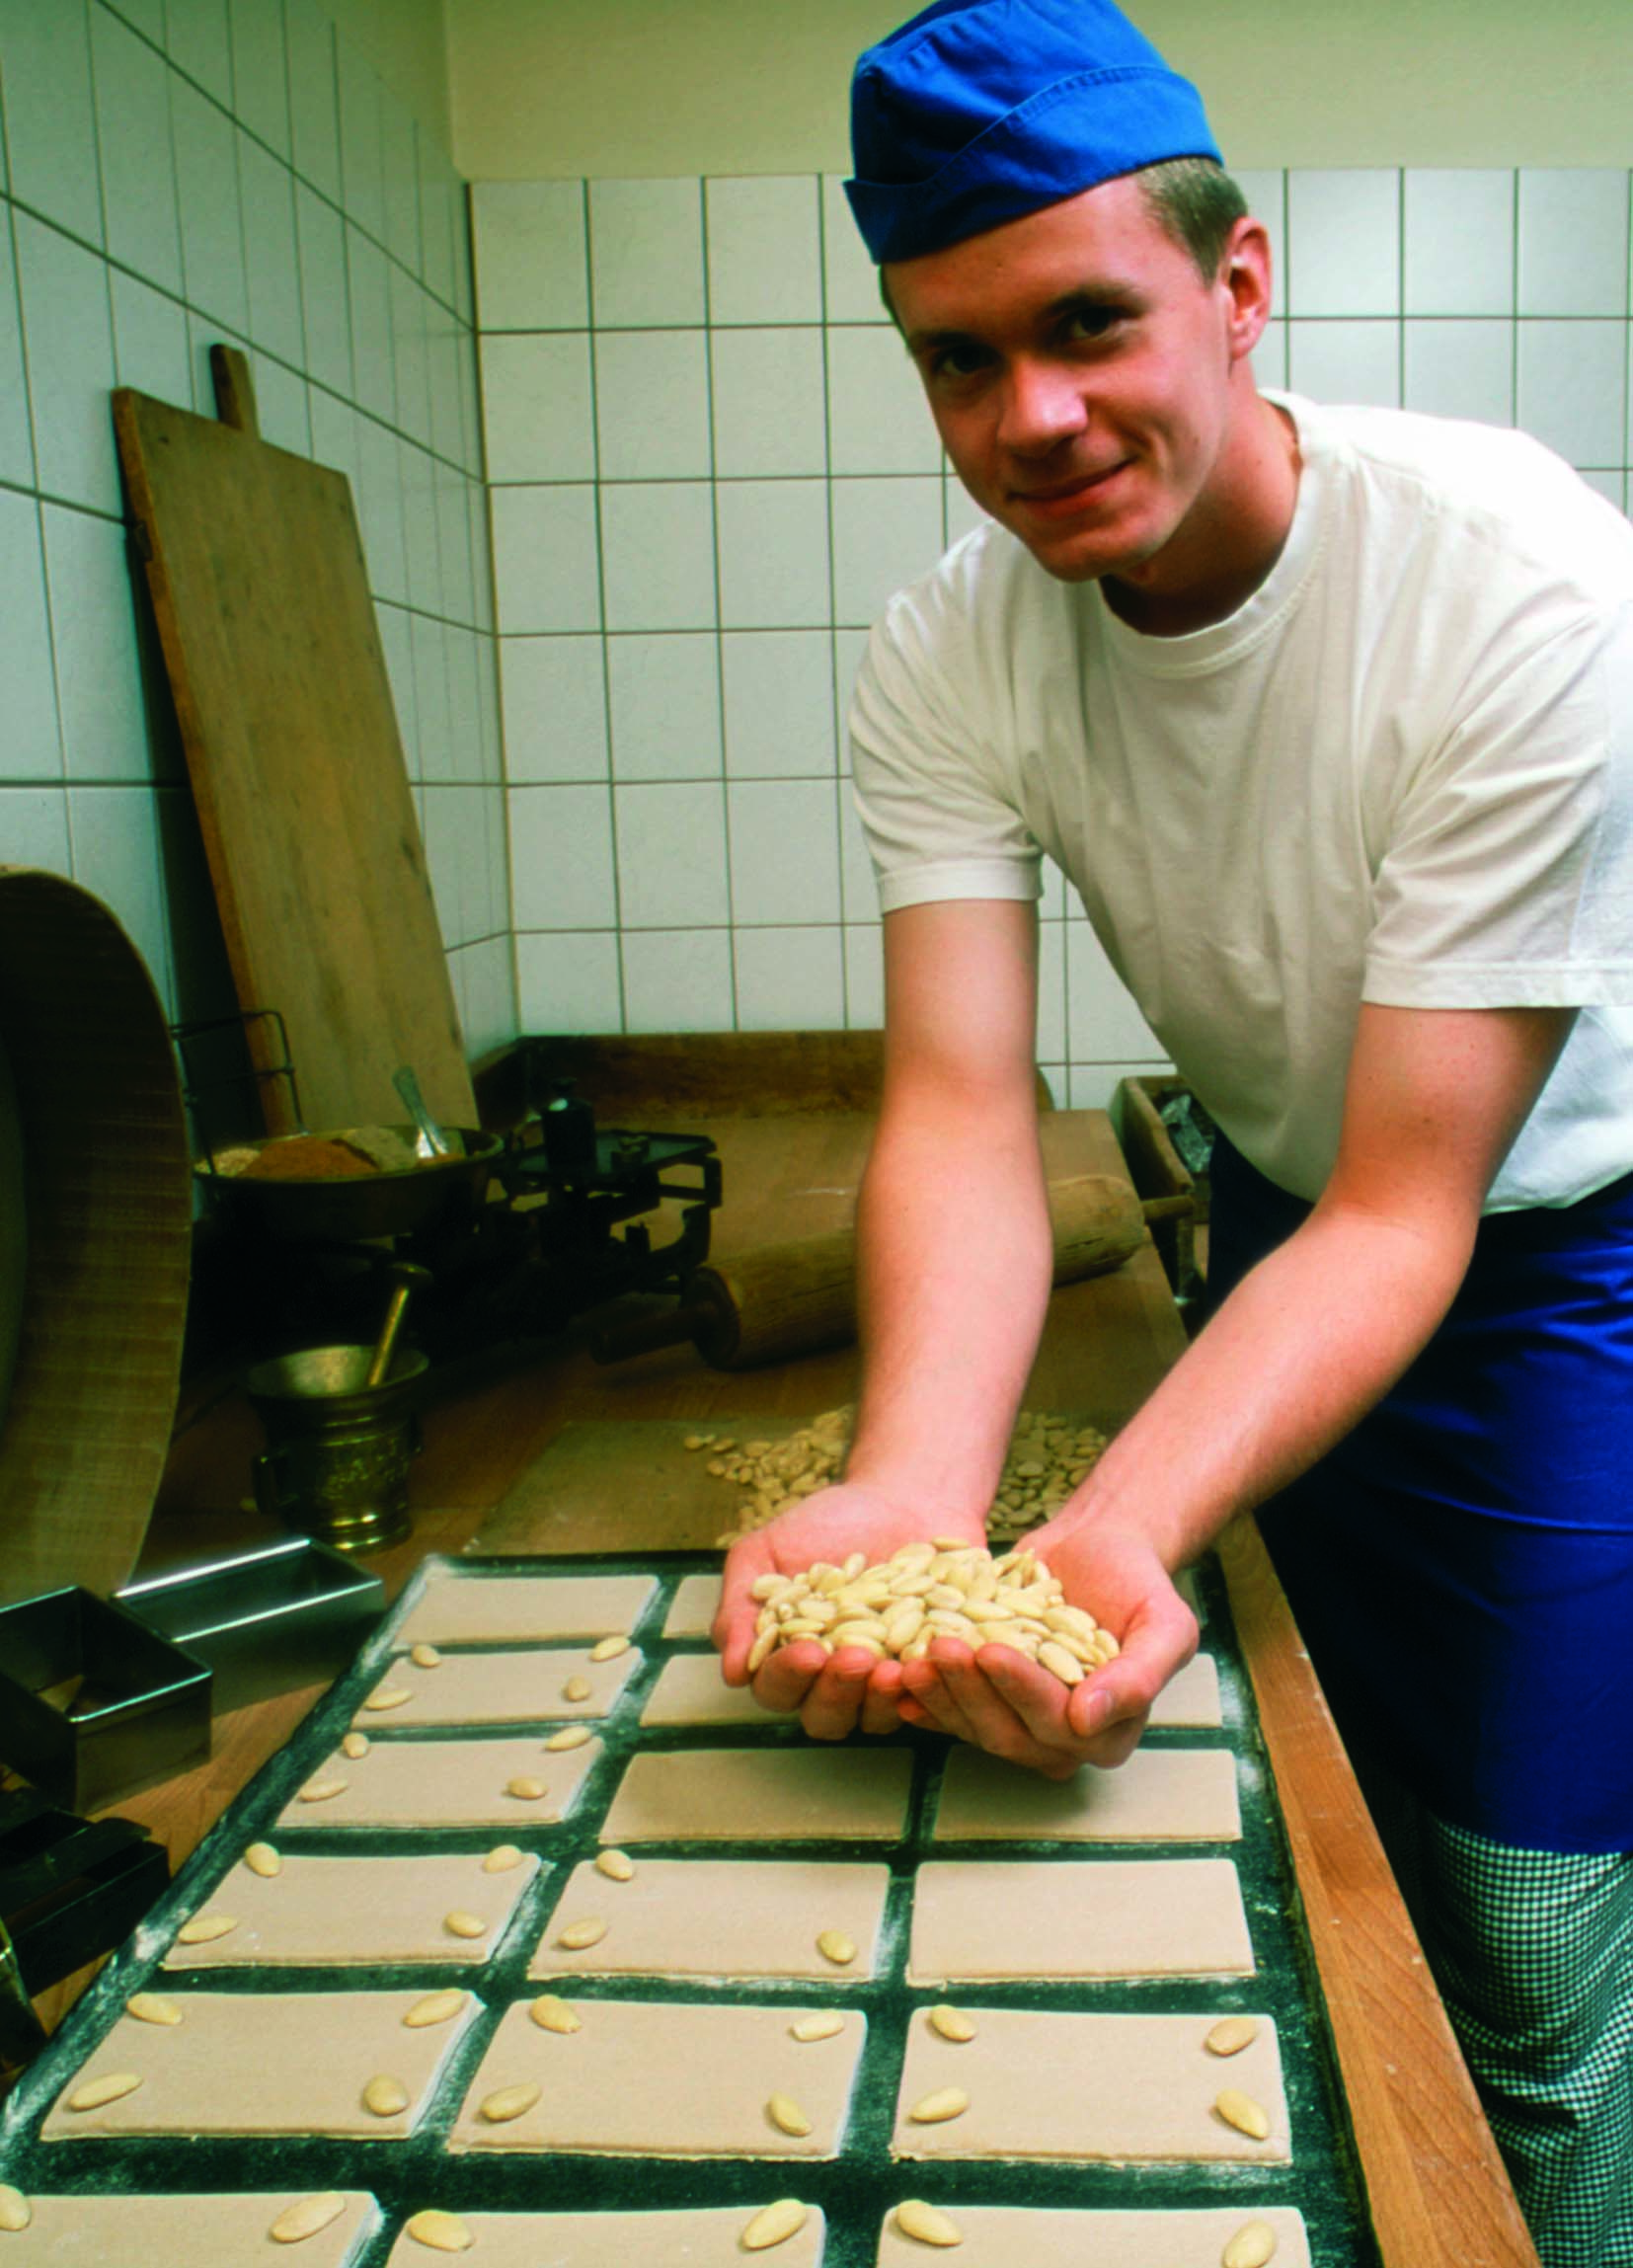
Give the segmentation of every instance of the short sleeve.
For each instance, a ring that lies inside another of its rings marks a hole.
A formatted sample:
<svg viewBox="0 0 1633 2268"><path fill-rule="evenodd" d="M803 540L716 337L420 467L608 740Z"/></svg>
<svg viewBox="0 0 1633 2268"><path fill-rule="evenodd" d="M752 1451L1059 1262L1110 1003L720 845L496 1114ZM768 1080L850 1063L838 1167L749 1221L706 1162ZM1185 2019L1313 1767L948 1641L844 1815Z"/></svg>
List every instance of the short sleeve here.
<svg viewBox="0 0 1633 2268"><path fill-rule="evenodd" d="M1034 899L1042 895L1041 853L1005 781L998 705L983 689L978 641L951 600L938 575L897 597L872 632L850 710L850 741L857 809L876 874L883 912L920 902L973 899Z"/></svg>
<svg viewBox="0 0 1633 2268"><path fill-rule="evenodd" d="M1381 1006L1633 1006L1633 619L1619 607L1597 616L1579 611L1568 624L1512 624L1479 688L1400 799L1374 886L1375 919L1367 947L1363 998Z"/></svg>

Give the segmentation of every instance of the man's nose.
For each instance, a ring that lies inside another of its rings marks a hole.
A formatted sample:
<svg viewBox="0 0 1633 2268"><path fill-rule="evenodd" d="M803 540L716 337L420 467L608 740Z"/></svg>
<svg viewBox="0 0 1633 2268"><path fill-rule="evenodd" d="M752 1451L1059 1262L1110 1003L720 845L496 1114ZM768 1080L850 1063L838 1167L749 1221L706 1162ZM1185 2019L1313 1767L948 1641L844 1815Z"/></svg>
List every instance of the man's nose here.
<svg viewBox="0 0 1633 2268"><path fill-rule="evenodd" d="M1050 362L1017 359L1006 372L999 434L1001 444L1022 454L1044 453L1082 431L1088 423L1087 411L1076 374Z"/></svg>

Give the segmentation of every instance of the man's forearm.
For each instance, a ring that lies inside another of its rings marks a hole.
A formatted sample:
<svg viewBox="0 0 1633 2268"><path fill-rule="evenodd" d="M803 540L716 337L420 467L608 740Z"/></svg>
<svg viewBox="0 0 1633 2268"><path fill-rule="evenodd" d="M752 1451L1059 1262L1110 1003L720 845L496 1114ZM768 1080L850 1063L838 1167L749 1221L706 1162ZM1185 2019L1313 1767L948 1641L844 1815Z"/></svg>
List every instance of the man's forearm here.
<svg viewBox="0 0 1633 2268"><path fill-rule="evenodd" d="M863 1365L860 1410L848 1474L896 1495L908 1488L930 1509L956 1516L988 1509L1041 1330L1051 1277L1051 1236L1032 1102L964 1104L939 1096L887 1108L863 1184L858 1207L859 1295Z"/></svg>
<svg viewBox="0 0 1633 2268"><path fill-rule="evenodd" d="M1103 1458L1066 1514L1137 1530L1151 1540L1170 1569L1197 1555L1235 1513L1263 1502L1315 1463L1387 1392L1440 1323L1467 1267L1468 1241L1452 1232L1431 1234L1353 1209L1320 1210L1244 1279Z"/></svg>

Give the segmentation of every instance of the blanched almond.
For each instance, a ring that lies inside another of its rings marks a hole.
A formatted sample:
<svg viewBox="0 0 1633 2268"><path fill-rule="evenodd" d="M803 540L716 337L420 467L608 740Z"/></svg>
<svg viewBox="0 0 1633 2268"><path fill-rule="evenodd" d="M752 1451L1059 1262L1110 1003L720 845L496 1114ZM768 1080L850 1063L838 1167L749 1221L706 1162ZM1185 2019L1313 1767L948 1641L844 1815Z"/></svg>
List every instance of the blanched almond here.
<svg viewBox="0 0 1633 2268"><path fill-rule="evenodd" d="M334 1776L306 1783L298 1792L298 1800L303 1803L314 1804L329 1800L346 1791L349 1784L344 1777Z"/></svg>
<svg viewBox="0 0 1633 2268"><path fill-rule="evenodd" d="M186 1921L177 1932L177 1942L188 1945L208 1943L218 1940L239 1926L237 1918L223 1915L200 1914Z"/></svg>
<svg viewBox="0 0 1633 2268"><path fill-rule="evenodd" d="M444 1989L423 1995L404 2013L403 2022L408 2028L422 2028L446 2022L463 2010L468 1995L459 1989Z"/></svg>
<svg viewBox="0 0 1633 2268"><path fill-rule="evenodd" d="M515 1799L530 1802L542 1799L548 1792L546 1782L530 1775L516 1775L506 1782L505 1792Z"/></svg>
<svg viewBox="0 0 1633 2268"><path fill-rule="evenodd" d="M482 1871L487 1874L497 1874L512 1870L523 1861L524 1854L519 1847L511 1843L502 1843L489 1850L482 1860Z"/></svg>
<svg viewBox="0 0 1633 2268"><path fill-rule="evenodd" d="M282 1856L270 1842L258 1841L250 1844L244 1852L244 1864L256 1875L263 1878L274 1878L280 1874L282 1867Z"/></svg>
<svg viewBox="0 0 1633 2268"><path fill-rule="evenodd" d="M627 1852L619 1848L609 1846L599 1852L593 1862L596 1870L608 1879L619 1882L628 1882L633 1878L635 1871L634 1864Z"/></svg>
<svg viewBox="0 0 1633 2268"><path fill-rule="evenodd" d="M586 1917L569 1924L561 1930L556 1940L558 1947L575 1951L590 1948L606 1936L608 1925L605 1919L600 1917Z"/></svg>
<svg viewBox="0 0 1633 2268"><path fill-rule="evenodd" d="M400 2080L389 2074L375 2074L364 2086L361 2097L364 2107L377 2116L384 2117L395 2116L407 2108L410 2098L408 2090Z"/></svg>
<svg viewBox="0 0 1633 2268"><path fill-rule="evenodd" d="M33 2209L28 2199L20 2190L9 2184L0 2184L0 2230L19 2232L29 2227L33 2220Z"/></svg>
<svg viewBox="0 0 1633 2268"><path fill-rule="evenodd" d="M113 2072L84 2082L67 2099L65 2107L70 2111L81 2112L103 2107L131 2093L142 2083L140 2074L127 2072Z"/></svg>
<svg viewBox="0 0 1633 2268"><path fill-rule="evenodd" d="M268 2233L273 2241L282 2244L296 2243L328 2228L346 2211L347 2199L342 2193L329 2192L315 2194L296 2201L281 2213L270 2227Z"/></svg>
<svg viewBox="0 0 1633 2268"><path fill-rule="evenodd" d="M592 1663L601 1663L618 1658L630 1648L631 1642L627 1634L609 1634L598 1641L590 1648L589 1658Z"/></svg>
<svg viewBox="0 0 1633 2268"><path fill-rule="evenodd" d="M1219 2057L1228 2057L1237 2054L1257 2037L1259 2026L1255 2017L1233 2014L1216 2022L1205 2035L1205 2045L1208 2052Z"/></svg>
<svg viewBox="0 0 1633 2268"><path fill-rule="evenodd" d="M975 2037L975 2026L968 2015L950 2004L940 2003L928 2009L928 2021L933 2030L942 2038L954 2043L967 2043Z"/></svg>
<svg viewBox="0 0 1633 2268"><path fill-rule="evenodd" d="M447 1933L463 1939L474 1940L488 1933L489 1924L486 1919L465 1910L452 1910L444 1916L443 1925Z"/></svg>
<svg viewBox="0 0 1633 2268"><path fill-rule="evenodd" d="M1261 2141L1268 2139L1271 2130L1269 2116L1257 2101L1235 2088L1225 2088L1216 2096L1213 2107L1216 2113L1224 2122L1253 2139Z"/></svg>
<svg viewBox="0 0 1633 2268"><path fill-rule="evenodd" d="M921 2098L911 2107L908 2116L915 2123L942 2123L962 2115L969 2107L971 2099L966 2089L954 2085L935 2090Z"/></svg>
<svg viewBox="0 0 1633 2268"><path fill-rule="evenodd" d="M441 1653L437 1647L428 1642L419 1642L410 1649L410 1659L416 1666L426 1669L433 1669L441 1665L443 1658Z"/></svg>
<svg viewBox="0 0 1633 2268"><path fill-rule="evenodd" d="M1246 2223L1233 2234L1225 2246L1221 2258L1221 2268L1266 2268L1278 2249L1278 2240L1274 2229L1261 2219Z"/></svg>
<svg viewBox="0 0 1633 2268"><path fill-rule="evenodd" d="M578 1702L587 1699L591 1696L592 1688L588 1680L582 1676L575 1675L567 1680L562 1689L562 1697L570 1702Z"/></svg>
<svg viewBox="0 0 1633 2268"><path fill-rule="evenodd" d="M532 2021L541 2028L560 2035L571 2035L583 2028L583 2020L567 2002L555 1994L546 1994L538 1996L529 2005L529 2015Z"/></svg>
<svg viewBox="0 0 1633 2268"><path fill-rule="evenodd" d="M771 2095L766 2106L767 2113L773 2123L781 2132L794 2138L805 2138L813 2132L812 2122L803 2109L786 2094L778 2092Z"/></svg>
<svg viewBox="0 0 1633 2268"><path fill-rule="evenodd" d="M362 1705L367 1710L380 1712L398 1708L413 1698L410 1688L387 1686L380 1689L366 1697Z"/></svg>
<svg viewBox="0 0 1633 2268"><path fill-rule="evenodd" d="M582 1723L564 1728L548 1737L543 1744L547 1750L556 1752L572 1750L586 1744L594 1737L590 1727Z"/></svg>
<svg viewBox="0 0 1633 2268"><path fill-rule="evenodd" d="M817 1949L827 1961L837 1966L848 1966L856 1960L858 1949L856 1944L845 1932L835 1929L828 1929L819 1933L816 1941Z"/></svg>
<svg viewBox="0 0 1633 2268"><path fill-rule="evenodd" d="M138 2021L165 2027L175 2027L183 2022L183 2012L175 2001L152 1993L136 1993L125 2001L125 2012Z"/></svg>
<svg viewBox="0 0 1633 2268"><path fill-rule="evenodd" d="M844 2015L837 2010L816 2012L798 2019L789 2026L791 2038L803 2043L810 2043L836 2036L844 2029Z"/></svg>
<svg viewBox="0 0 1633 2268"><path fill-rule="evenodd" d="M785 2198L774 2201L755 2214L740 2233L739 2243L745 2251L760 2251L781 2243L804 2228L809 2217L809 2210L801 2200Z"/></svg>
<svg viewBox="0 0 1633 2268"><path fill-rule="evenodd" d="M895 2207L895 2222L901 2232L916 2240L936 2247L949 2248L963 2243L963 2232L950 2218L921 2199L905 2199Z"/></svg>
<svg viewBox="0 0 1633 2268"><path fill-rule="evenodd" d="M359 1760L369 1752L370 1744L368 1737L360 1731L351 1730L345 1733L341 1744L342 1752L349 1760Z"/></svg>
<svg viewBox="0 0 1633 2268"><path fill-rule="evenodd" d="M523 2081L498 2089L484 2098L479 2107L479 2116L488 2123L506 2123L522 2116L539 2101L543 2090L539 2082Z"/></svg>
<svg viewBox="0 0 1633 2268"><path fill-rule="evenodd" d="M468 2228L456 2214L434 2209L428 2209L414 2215L405 2225L405 2233L422 2245L446 2253L460 2253L471 2249L474 2240Z"/></svg>

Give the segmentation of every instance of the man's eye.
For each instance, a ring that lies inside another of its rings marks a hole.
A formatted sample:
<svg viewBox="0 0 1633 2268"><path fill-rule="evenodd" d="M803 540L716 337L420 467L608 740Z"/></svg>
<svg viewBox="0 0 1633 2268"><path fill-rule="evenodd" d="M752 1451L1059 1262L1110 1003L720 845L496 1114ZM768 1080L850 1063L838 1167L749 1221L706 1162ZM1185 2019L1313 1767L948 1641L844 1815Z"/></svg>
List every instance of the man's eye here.
<svg viewBox="0 0 1633 2268"><path fill-rule="evenodd" d="M1069 341L1088 339L1097 340L1105 337L1125 320L1124 311L1113 307L1093 306L1074 310L1064 318L1061 327L1063 336Z"/></svg>
<svg viewBox="0 0 1633 2268"><path fill-rule="evenodd" d="M988 365L990 357L985 351L972 345L952 345L936 350L929 358L929 371L932 378L944 380L962 380L976 375Z"/></svg>

